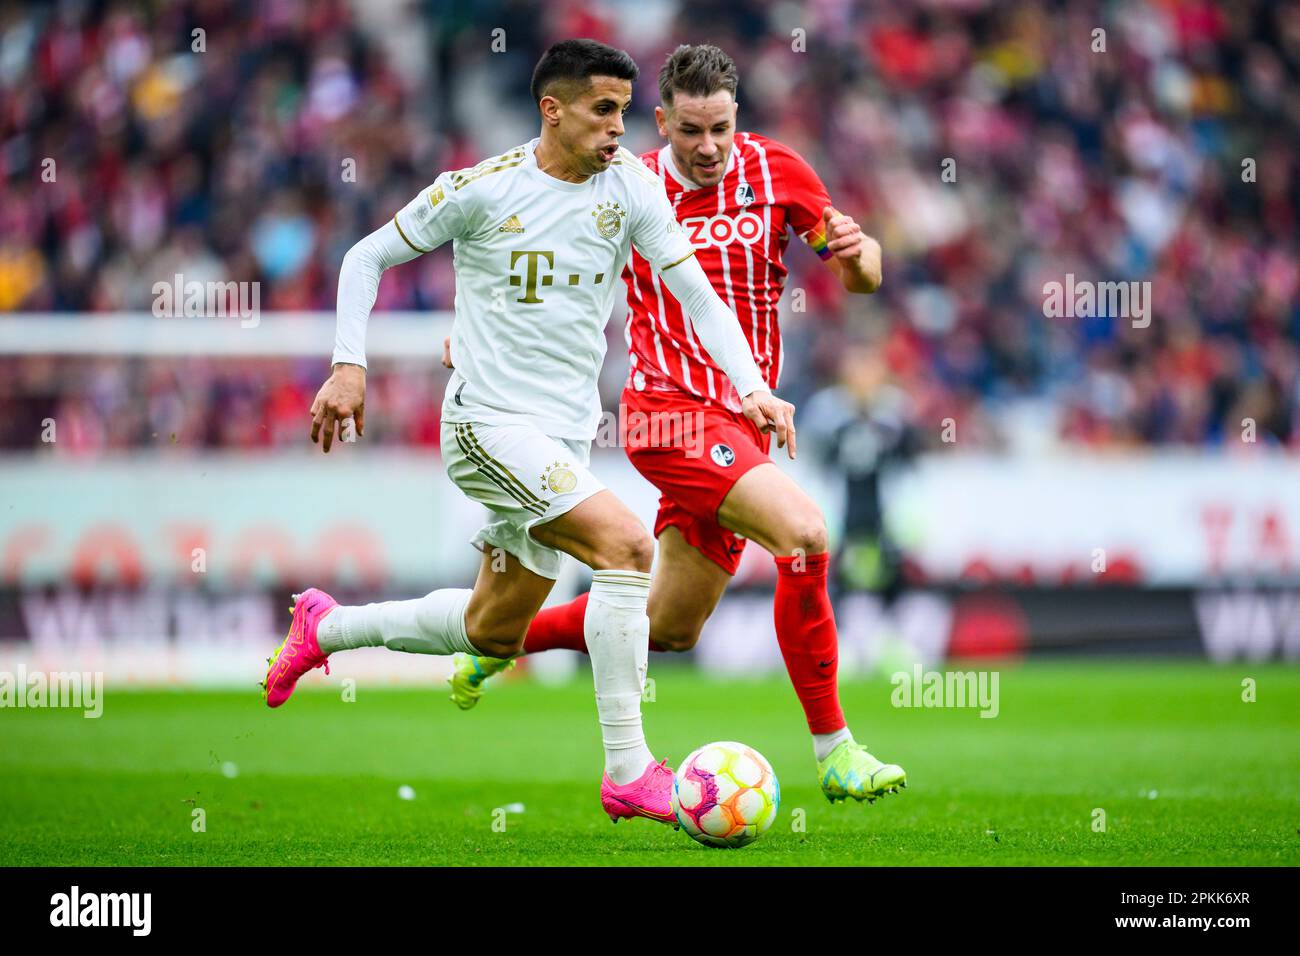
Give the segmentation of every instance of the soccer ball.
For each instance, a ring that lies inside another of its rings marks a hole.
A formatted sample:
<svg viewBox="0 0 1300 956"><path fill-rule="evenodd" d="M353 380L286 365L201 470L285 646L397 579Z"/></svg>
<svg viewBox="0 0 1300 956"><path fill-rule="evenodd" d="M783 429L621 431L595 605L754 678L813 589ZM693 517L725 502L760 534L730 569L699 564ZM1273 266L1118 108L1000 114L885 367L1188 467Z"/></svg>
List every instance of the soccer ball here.
<svg viewBox="0 0 1300 956"><path fill-rule="evenodd" d="M707 744L694 751L681 763L674 777L671 804L680 826L694 839L707 846L737 848L757 840L772 824L777 814L780 798L779 784L770 763L758 752L745 744L727 741Z"/></svg>

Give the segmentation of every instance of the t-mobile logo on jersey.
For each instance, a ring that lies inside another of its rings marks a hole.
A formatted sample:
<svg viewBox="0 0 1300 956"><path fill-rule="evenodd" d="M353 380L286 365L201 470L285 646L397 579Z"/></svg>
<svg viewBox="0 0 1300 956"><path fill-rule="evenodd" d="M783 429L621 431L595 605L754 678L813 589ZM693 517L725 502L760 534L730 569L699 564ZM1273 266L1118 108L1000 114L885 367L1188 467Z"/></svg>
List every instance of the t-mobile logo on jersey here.
<svg viewBox="0 0 1300 956"><path fill-rule="evenodd" d="M539 304L544 301L538 289L550 287L555 283L555 276L551 270L556 269L555 252L551 250L517 250L510 253L511 274L508 281L511 287L523 289L523 294L514 301L526 304ZM607 275L603 272L594 274L568 273L567 286L576 286L588 283L601 286ZM513 272L522 259L521 273Z"/></svg>

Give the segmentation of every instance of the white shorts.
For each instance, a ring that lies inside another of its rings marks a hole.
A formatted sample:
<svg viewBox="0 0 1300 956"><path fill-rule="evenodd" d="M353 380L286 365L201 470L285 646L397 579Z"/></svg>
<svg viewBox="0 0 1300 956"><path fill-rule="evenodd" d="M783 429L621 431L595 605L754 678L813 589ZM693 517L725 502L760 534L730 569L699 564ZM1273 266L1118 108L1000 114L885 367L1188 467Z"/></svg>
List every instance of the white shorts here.
<svg viewBox="0 0 1300 956"><path fill-rule="evenodd" d="M498 517L483 527L470 541L484 553L498 547L515 556L526 568L546 578L557 579L563 566L565 553L537 542L529 533L532 526L556 519L605 487L589 470L590 442L550 437L532 425L444 422L442 426L441 453L446 473L464 494L492 510Z"/></svg>

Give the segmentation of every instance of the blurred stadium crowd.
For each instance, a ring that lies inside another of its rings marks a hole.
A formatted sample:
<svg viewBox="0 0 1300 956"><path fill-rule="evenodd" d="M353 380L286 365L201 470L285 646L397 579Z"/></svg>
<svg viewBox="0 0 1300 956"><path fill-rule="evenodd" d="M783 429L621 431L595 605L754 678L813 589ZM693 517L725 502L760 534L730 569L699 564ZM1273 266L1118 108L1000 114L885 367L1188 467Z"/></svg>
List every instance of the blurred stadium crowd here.
<svg viewBox="0 0 1300 956"><path fill-rule="evenodd" d="M333 310L339 260L354 241L381 223L443 169L466 166L536 134L527 78L542 49L559 38L588 35L628 49L643 68L624 143L638 152L659 145L652 118L659 63L677 42L717 42L741 67L740 124L793 144L823 176L838 207L852 213L885 247L885 284L878 296L848 298L808 249L791 249L789 285L807 291L807 311L786 313L786 396L797 402L852 374L866 347L884 360L891 394L907 396L906 415L937 443L942 418L959 420L963 446L1237 444L1243 417L1257 421L1259 442L1300 450L1300 6L1297 0L995 3L976 0L858 4L847 0L411 3L328 0L60 3L0 6L0 312L149 311L156 280L257 280L264 310ZM147 445L258 448L299 444L331 343L320 342L321 360L0 359L0 449L38 448L40 419L62 420L58 454ZM371 378L369 441L435 444L443 378L420 363L377 362ZM1151 327L1135 329L1125 317L1045 319L1042 286L1071 274L1090 281L1150 280L1154 297ZM442 251L386 274L376 309L450 309L454 291L450 256ZM611 362L622 358L621 323L612 323ZM41 180L44 159L55 159L54 182Z"/></svg>

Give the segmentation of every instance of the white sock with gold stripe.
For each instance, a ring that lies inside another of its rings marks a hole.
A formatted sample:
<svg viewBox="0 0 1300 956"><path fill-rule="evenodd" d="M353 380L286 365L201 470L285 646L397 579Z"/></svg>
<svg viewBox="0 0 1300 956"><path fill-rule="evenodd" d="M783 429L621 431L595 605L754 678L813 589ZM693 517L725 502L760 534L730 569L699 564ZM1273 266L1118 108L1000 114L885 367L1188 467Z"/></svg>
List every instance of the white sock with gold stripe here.
<svg viewBox="0 0 1300 956"><path fill-rule="evenodd" d="M584 622L584 634L591 663L606 759L606 771L615 784L626 784L642 776L653 757L645 742L640 707L647 670L649 621L646 612L650 581L649 573L623 570L594 571Z"/></svg>

